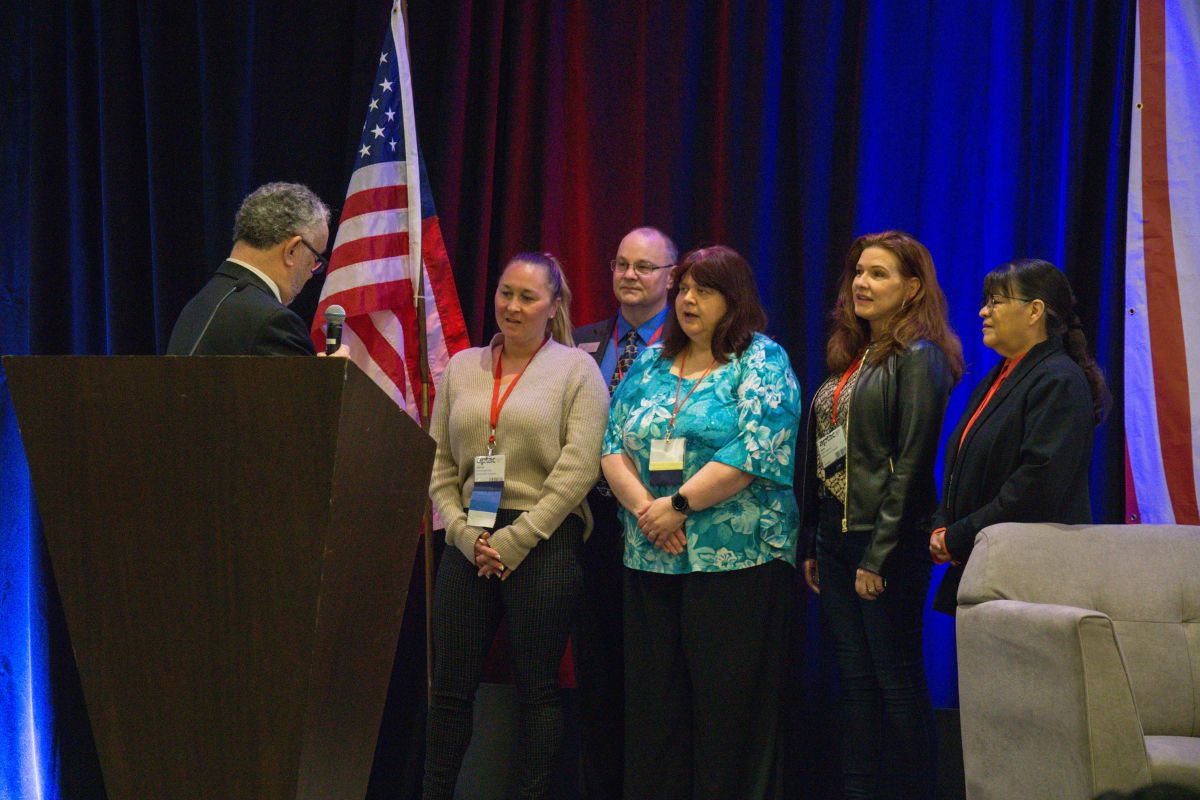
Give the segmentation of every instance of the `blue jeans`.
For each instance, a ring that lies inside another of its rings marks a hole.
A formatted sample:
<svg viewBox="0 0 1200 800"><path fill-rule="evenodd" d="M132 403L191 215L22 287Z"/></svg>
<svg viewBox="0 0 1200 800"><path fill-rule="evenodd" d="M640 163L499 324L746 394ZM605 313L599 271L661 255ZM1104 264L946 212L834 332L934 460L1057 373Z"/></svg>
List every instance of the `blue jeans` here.
<svg viewBox="0 0 1200 800"><path fill-rule="evenodd" d="M900 544L885 565L886 590L875 600L863 600L854 590L856 570L872 532L866 531L840 532L841 503L824 499L817 541L822 613L837 662L841 687L838 710L845 798L891 798L914 800L933 797L935 778L935 724L925 676L922 640L922 613L933 566L928 555L915 536Z"/></svg>

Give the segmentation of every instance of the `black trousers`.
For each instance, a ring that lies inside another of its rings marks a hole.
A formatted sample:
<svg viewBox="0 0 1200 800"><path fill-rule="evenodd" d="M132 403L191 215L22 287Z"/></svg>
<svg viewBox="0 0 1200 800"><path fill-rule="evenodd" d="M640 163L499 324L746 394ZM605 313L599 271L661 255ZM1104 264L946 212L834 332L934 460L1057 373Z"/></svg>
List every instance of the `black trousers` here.
<svg viewBox="0 0 1200 800"><path fill-rule="evenodd" d="M782 797L782 762L786 749L783 713L791 618L793 569L787 562L777 561L730 572L668 575L625 569L626 741L625 797L631 800L688 800L695 798L754 800Z"/></svg>
<svg viewBox="0 0 1200 800"><path fill-rule="evenodd" d="M473 703L485 660L502 617L507 621L508 647L519 702L517 783L520 798L547 798L550 794L563 734L559 665L566 647L581 583L577 554L583 530L583 521L571 514L549 539L538 544L506 580L478 578L477 569L456 547L446 547L438 570L433 611L434 673L428 723L423 797L427 800L451 799L462 761L472 735ZM500 509L497 528L511 523L520 512Z"/></svg>
<svg viewBox="0 0 1200 800"><path fill-rule="evenodd" d="M870 537L870 531L840 532L841 506L836 500L823 500L817 547L822 614L838 665L840 688L837 713L840 733L845 798L894 798L898 800L920 800L933 796L936 773L935 766L936 728L926 680L922 639L922 614L933 566L926 549L916 540L901 544L886 563L886 590L875 600L862 600L853 589L857 567Z"/></svg>
<svg viewBox="0 0 1200 800"><path fill-rule="evenodd" d="M587 497L594 519L593 531L580 550L583 584L572 642L580 709L582 797L586 800L618 800L622 797L624 736L623 573L624 532L618 517L618 503L611 495L606 496L594 489Z"/></svg>

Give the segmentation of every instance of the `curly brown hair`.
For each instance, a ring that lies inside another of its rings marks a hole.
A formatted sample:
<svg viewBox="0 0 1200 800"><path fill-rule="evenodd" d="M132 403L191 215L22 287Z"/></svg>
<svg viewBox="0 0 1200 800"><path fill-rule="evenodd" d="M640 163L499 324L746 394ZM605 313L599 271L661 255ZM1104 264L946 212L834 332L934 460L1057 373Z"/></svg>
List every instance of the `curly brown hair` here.
<svg viewBox="0 0 1200 800"><path fill-rule="evenodd" d="M925 339L938 346L946 357L955 382L961 377L964 366L961 342L949 323L946 298L938 283L932 256L926 247L908 233L896 230L860 235L852 244L845 260L835 304L831 314L832 328L827 346L826 359L828 368L835 373L845 371L869 344L873 344L870 362L878 365L893 353L901 352L918 339ZM901 276L906 279L915 277L919 283L916 295L896 312L883 339L872 343L869 323L855 315L852 285L860 255L868 247L877 247L892 253L899 262Z"/></svg>

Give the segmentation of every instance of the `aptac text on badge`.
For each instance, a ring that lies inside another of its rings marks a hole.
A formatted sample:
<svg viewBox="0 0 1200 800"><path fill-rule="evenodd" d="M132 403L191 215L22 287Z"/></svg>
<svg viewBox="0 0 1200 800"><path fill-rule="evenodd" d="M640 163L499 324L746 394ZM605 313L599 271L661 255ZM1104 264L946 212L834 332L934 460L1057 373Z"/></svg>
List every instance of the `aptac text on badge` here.
<svg viewBox="0 0 1200 800"><path fill-rule="evenodd" d="M817 440L817 452L819 464L825 476L829 477L838 474L846 467L847 442L844 428L836 427Z"/></svg>
<svg viewBox="0 0 1200 800"><path fill-rule="evenodd" d="M467 526L486 528L494 528L503 490L505 471L505 455L484 455L475 457L474 483L468 511Z"/></svg>

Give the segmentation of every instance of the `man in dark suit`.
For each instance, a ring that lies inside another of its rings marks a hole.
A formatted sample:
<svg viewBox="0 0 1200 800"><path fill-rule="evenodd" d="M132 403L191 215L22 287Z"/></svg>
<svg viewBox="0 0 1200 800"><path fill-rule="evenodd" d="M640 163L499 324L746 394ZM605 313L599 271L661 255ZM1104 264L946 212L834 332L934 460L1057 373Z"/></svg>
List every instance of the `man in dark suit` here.
<svg viewBox="0 0 1200 800"><path fill-rule="evenodd" d="M329 237L329 209L311 190L299 184L267 183L245 198L235 218L233 251L201 291L186 304L172 331L167 350L168 355L314 355L314 347L306 325L299 316L287 308L308 280L325 267L324 253Z"/></svg>
<svg viewBox="0 0 1200 800"><path fill-rule="evenodd" d="M583 787L586 800L616 800L622 797L624 710L622 593L624 534L617 514L619 505L602 480L587 496L594 518L594 528L580 555L584 584L577 626L573 637L576 674L581 702ZM613 290L620 306L617 316L574 330L576 345L594 356L612 393L638 354L661 337L668 312L667 297L678 252L670 238L655 228L641 227L625 235L610 266L613 273Z"/></svg>

